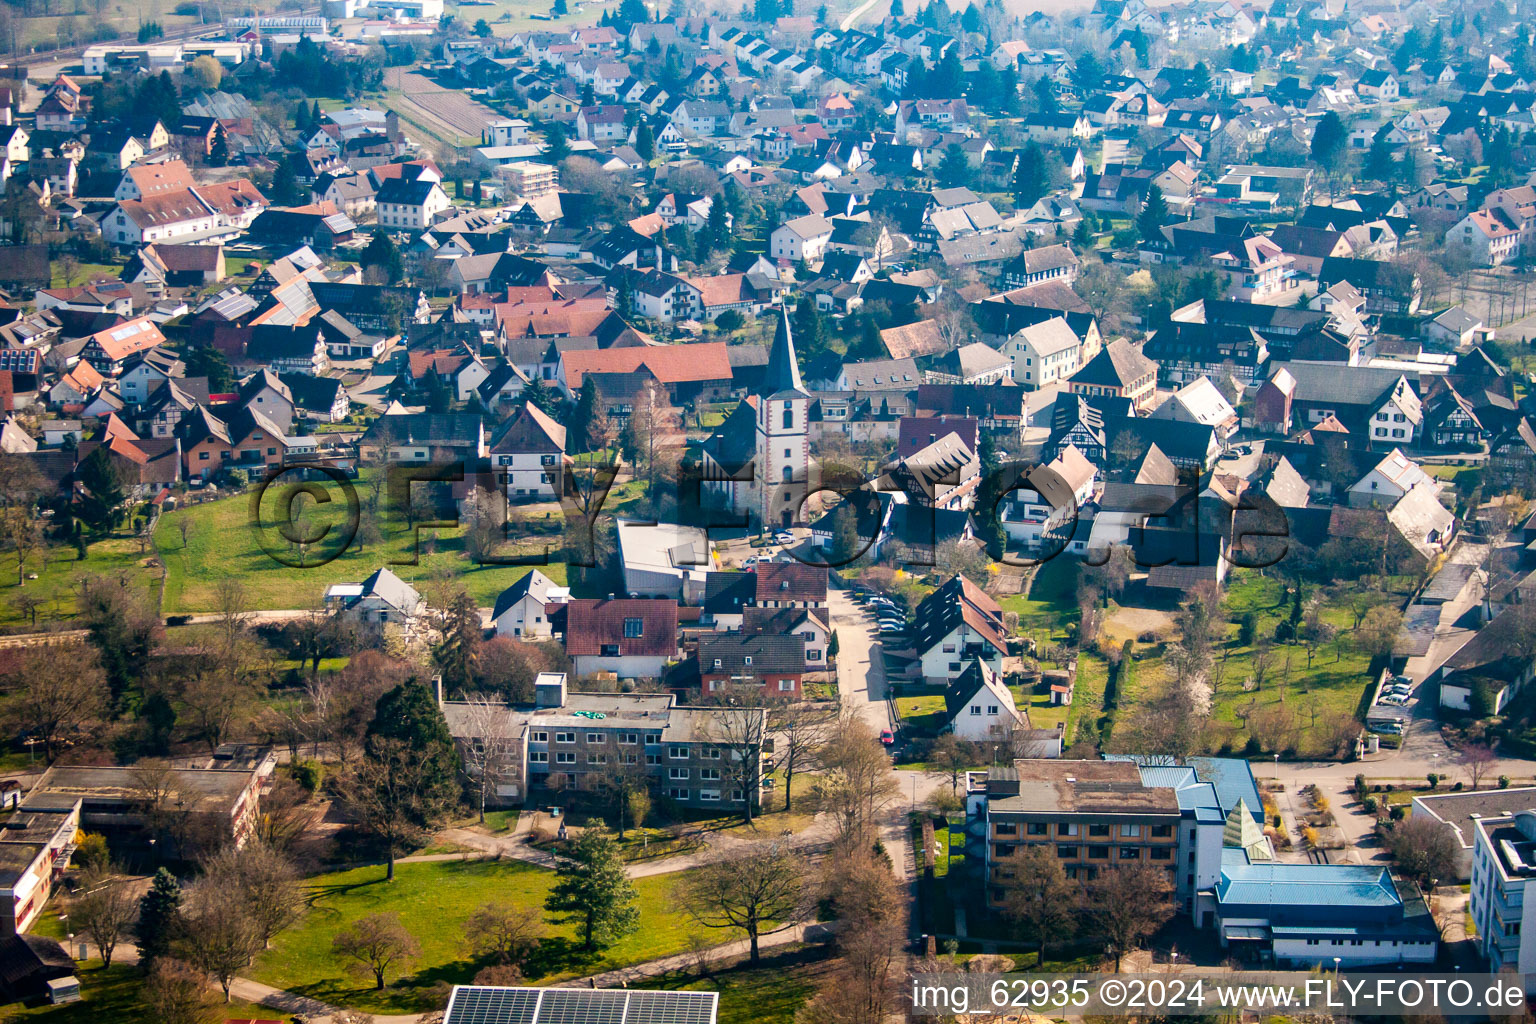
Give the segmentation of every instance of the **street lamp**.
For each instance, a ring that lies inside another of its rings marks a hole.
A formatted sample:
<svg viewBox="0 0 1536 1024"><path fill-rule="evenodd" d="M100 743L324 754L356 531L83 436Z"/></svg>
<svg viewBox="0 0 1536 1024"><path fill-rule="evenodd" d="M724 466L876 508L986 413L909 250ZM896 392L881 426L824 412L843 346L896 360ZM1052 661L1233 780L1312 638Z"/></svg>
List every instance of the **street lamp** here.
<svg viewBox="0 0 1536 1024"><path fill-rule="evenodd" d="M1333 959L1335 966L1336 979L1338 977L1340 970L1341 958L1338 956L1334 956Z"/></svg>

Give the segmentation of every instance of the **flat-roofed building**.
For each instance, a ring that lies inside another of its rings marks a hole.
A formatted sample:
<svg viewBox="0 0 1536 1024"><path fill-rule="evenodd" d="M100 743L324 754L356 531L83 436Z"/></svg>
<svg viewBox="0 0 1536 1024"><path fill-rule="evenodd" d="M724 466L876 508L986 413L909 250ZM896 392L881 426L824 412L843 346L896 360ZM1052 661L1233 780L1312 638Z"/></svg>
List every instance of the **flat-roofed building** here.
<svg viewBox="0 0 1536 1024"><path fill-rule="evenodd" d="M26 931L42 912L54 887L67 868L80 824L81 801L77 799L68 805L53 809L19 810L0 825L0 898L4 904L0 917L0 934L13 934Z"/></svg>

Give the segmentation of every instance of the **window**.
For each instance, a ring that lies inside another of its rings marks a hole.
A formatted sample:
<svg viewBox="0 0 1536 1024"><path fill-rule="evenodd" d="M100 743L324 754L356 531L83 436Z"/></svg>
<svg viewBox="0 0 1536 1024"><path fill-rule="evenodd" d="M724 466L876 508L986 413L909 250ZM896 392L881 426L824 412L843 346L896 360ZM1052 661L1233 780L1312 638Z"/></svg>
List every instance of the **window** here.
<svg viewBox="0 0 1536 1024"><path fill-rule="evenodd" d="M1120 848L1120 860L1135 860L1140 859L1140 847L1125 846Z"/></svg>
<svg viewBox="0 0 1536 1024"><path fill-rule="evenodd" d="M701 768L700 773L701 780L710 781L719 781L721 778L721 770L716 768Z"/></svg>
<svg viewBox="0 0 1536 1024"><path fill-rule="evenodd" d="M1151 836L1159 838L1167 838L1173 836L1173 827L1170 825L1161 825L1159 826L1152 826L1151 831Z"/></svg>
<svg viewBox="0 0 1536 1024"><path fill-rule="evenodd" d="M714 790L701 790L699 793L699 800L706 802L718 802L721 798L720 790L716 789Z"/></svg>
<svg viewBox="0 0 1536 1024"><path fill-rule="evenodd" d="M588 752L586 759L586 763L593 765L604 765L608 762L606 754L600 753L592 753Z"/></svg>
<svg viewBox="0 0 1536 1024"><path fill-rule="evenodd" d="M1078 847L1070 845L1062 845L1057 847L1057 853L1059 858L1064 859L1075 859L1078 855Z"/></svg>
<svg viewBox="0 0 1536 1024"><path fill-rule="evenodd" d="M545 731L533 731L530 736L530 742L547 742L548 738L548 733Z"/></svg>
<svg viewBox="0 0 1536 1024"><path fill-rule="evenodd" d="M1018 833L1017 825L1012 823L994 823L994 834L1000 836L1016 836Z"/></svg>
<svg viewBox="0 0 1536 1024"><path fill-rule="evenodd" d="M687 780L690 776L690 769L683 767L674 767L669 768L669 779L674 780Z"/></svg>
<svg viewBox="0 0 1536 1024"><path fill-rule="evenodd" d="M1121 825L1121 836L1124 838L1139 838L1141 833L1139 825Z"/></svg>
<svg viewBox="0 0 1536 1024"><path fill-rule="evenodd" d="M1092 837L1108 837L1111 833L1111 826L1103 824L1090 824L1088 827L1088 835Z"/></svg>
<svg viewBox="0 0 1536 1024"><path fill-rule="evenodd" d="M999 705L987 705L987 715L995 716L999 714Z"/></svg>
<svg viewBox="0 0 1536 1024"><path fill-rule="evenodd" d="M667 795L671 798L676 800L685 801L689 799L689 790L685 788L672 787L667 790Z"/></svg>
<svg viewBox="0 0 1536 1024"><path fill-rule="evenodd" d="M1104 860L1109 858L1109 847L1100 845L1092 845L1087 848L1089 859Z"/></svg>
<svg viewBox="0 0 1536 1024"><path fill-rule="evenodd" d="M1032 823L1027 823L1027 834L1031 836L1044 836L1048 835L1048 825L1045 823Z"/></svg>
<svg viewBox="0 0 1536 1024"><path fill-rule="evenodd" d="M619 657L619 644L602 644L600 647L600 654L604 657Z"/></svg>
<svg viewBox="0 0 1536 1024"><path fill-rule="evenodd" d="M778 685L779 692L793 692L795 688L795 681L792 679L780 679Z"/></svg>
<svg viewBox="0 0 1536 1024"><path fill-rule="evenodd" d="M1059 824L1057 827L1057 836L1063 836L1074 837L1079 835L1080 826L1075 824Z"/></svg>
<svg viewBox="0 0 1536 1024"><path fill-rule="evenodd" d="M981 713L981 705L970 705L969 714L973 716L979 716Z"/></svg>
<svg viewBox="0 0 1536 1024"><path fill-rule="evenodd" d="M625 638L639 638L643 636L643 620L640 618L624 618L623 634Z"/></svg>
<svg viewBox="0 0 1536 1024"><path fill-rule="evenodd" d="M555 735L555 741L558 743L575 743L575 732L557 732Z"/></svg>
<svg viewBox="0 0 1536 1024"><path fill-rule="evenodd" d="M548 763L548 752L544 751L530 751L529 758L530 763Z"/></svg>
<svg viewBox="0 0 1536 1024"><path fill-rule="evenodd" d="M704 747L698 753L699 759L712 760L721 760L721 750L717 747Z"/></svg>
<svg viewBox="0 0 1536 1024"><path fill-rule="evenodd" d="M565 752L563 751L556 754L556 762L562 764L574 764L576 759L574 752Z"/></svg>
<svg viewBox="0 0 1536 1024"><path fill-rule="evenodd" d="M1164 861L1171 860L1173 852L1170 848L1155 848L1151 850L1151 859L1155 861Z"/></svg>
<svg viewBox="0 0 1536 1024"><path fill-rule="evenodd" d="M668 751L668 756L672 759L687 759L689 755L689 751L687 745L670 745Z"/></svg>
<svg viewBox="0 0 1536 1024"><path fill-rule="evenodd" d="M639 742L639 732L619 732L617 741L621 745L637 745Z"/></svg>

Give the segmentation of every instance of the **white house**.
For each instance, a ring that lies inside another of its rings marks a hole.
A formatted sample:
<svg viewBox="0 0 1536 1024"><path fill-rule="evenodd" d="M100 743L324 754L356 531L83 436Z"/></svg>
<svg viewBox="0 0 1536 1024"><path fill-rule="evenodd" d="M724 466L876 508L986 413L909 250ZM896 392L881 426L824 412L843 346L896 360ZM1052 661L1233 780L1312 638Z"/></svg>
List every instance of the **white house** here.
<svg viewBox="0 0 1536 1024"><path fill-rule="evenodd" d="M770 253L773 258L796 262L813 262L820 259L832 237L833 225L825 218L813 214L789 220L773 231L770 240Z"/></svg>
<svg viewBox="0 0 1536 1024"><path fill-rule="evenodd" d="M399 232L424 229L432 225L438 214L451 208L450 201L437 182L425 180L408 181L402 178L385 179L377 194L376 203L379 225L389 231Z"/></svg>
<svg viewBox="0 0 1536 1024"><path fill-rule="evenodd" d="M325 604L333 613L355 622L375 625L409 622L425 609L418 592L386 568L381 568L360 584L332 584L325 593Z"/></svg>
<svg viewBox="0 0 1536 1024"><path fill-rule="evenodd" d="M958 574L919 603L914 616L914 646L920 662L922 676L928 680L954 680L962 674L967 663L979 658L991 671L1000 672L1007 648L1001 608L995 601L962 575Z"/></svg>
<svg viewBox="0 0 1536 1024"><path fill-rule="evenodd" d="M564 466L566 459L566 428L532 403L527 403L505 424L490 446L492 465L498 474L505 474L506 497L509 501L558 500L562 492Z"/></svg>
<svg viewBox="0 0 1536 1024"><path fill-rule="evenodd" d="M1394 449L1349 489L1347 499L1352 507L1393 506L1412 489L1421 486L1429 487L1432 493L1438 493L1438 485L1418 464L1409 459L1398 449Z"/></svg>
<svg viewBox="0 0 1536 1024"><path fill-rule="evenodd" d="M1062 317L1057 316L1021 329L1008 338L1001 347L1001 353L1013 361L1013 379L1027 390L1036 390L1069 378L1080 368L1083 346L1081 340Z"/></svg>
<svg viewBox="0 0 1536 1024"><path fill-rule="evenodd" d="M995 742L1007 738L1027 721L1020 713L999 672L977 658L970 661L960 675L951 681L945 696L947 722L945 728L960 738L972 742Z"/></svg>
<svg viewBox="0 0 1536 1024"><path fill-rule="evenodd" d="M498 636L523 637L547 637L551 635L551 620L553 612L570 600L570 588L557 585L538 570L532 570L498 596L492 611L491 622Z"/></svg>

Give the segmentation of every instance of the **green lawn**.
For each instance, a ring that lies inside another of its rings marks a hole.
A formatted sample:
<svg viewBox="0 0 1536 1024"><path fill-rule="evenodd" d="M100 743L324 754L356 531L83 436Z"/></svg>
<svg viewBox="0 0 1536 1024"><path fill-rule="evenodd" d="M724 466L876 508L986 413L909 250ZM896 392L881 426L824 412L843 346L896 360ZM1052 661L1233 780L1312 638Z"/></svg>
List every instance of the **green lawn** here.
<svg viewBox="0 0 1536 1024"><path fill-rule="evenodd" d="M441 1007L440 984L468 983L481 965L471 960L463 944L462 924L478 905L494 901L541 907L555 879L553 872L516 861L456 861L399 863L395 882L386 884L382 866L369 866L310 878L311 908L299 923L277 937L248 973L255 979L331 1003L370 1012L397 1013L419 1012ZM694 926L672 893L681 875L672 874L637 880L642 916L640 930L600 953L587 955L572 947L573 926L551 926L550 936L525 970L530 980L546 984L682 952ZM332 937L356 918L395 911L420 944L423 956L413 970L381 993L373 991L372 982L349 975L331 953ZM732 937L724 932L710 932L723 943Z"/></svg>
<svg viewBox="0 0 1536 1024"><path fill-rule="evenodd" d="M1027 598L1019 595L1002 596L998 602L1005 612L1018 613L1020 629L1028 634L1042 629L1055 633L1064 630L1067 624L1076 620L1078 614L1075 593L1078 572L1076 559L1062 556L1045 563L1037 569Z"/></svg>
<svg viewBox="0 0 1536 1024"><path fill-rule="evenodd" d="M935 730L943 721L945 710L945 698L942 693L926 695L897 697L896 702L898 714L904 727L919 730Z"/></svg>
<svg viewBox="0 0 1536 1024"><path fill-rule="evenodd" d="M441 574L463 584L480 605L491 605L497 595L534 567L478 566L463 553L462 530L420 531L420 539L391 518L379 523L376 541L360 546L356 543L337 555L338 540L345 537L346 505L338 497L321 506L302 496L295 504L295 523L301 537L321 537L301 554L275 528L253 524L250 494L241 494L166 513L153 539L167 570L164 613L207 611L213 606L215 588L222 579L240 579L255 609L309 608L318 602L330 584L360 581L385 564L407 582L423 582ZM278 519L279 484L262 498L261 521L268 524ZM565 566L557 562L536 567L557 583L565 583ZM359 484L360 516L371 517L367 489ZM191 521L184 546L178 524ZM285 565L280 560L305 562L307 567ZM418 564L390 564L414 557ZM547 539L557 549L560 541L557 536Z"/></svg>
<svg viewBox="0 0 1536 1024"><path fill-rule="evenodd" d="M41 553L28 561L28 572L40 576L18 587L15 556L8 553L0 563L0 625L12 631L31 629L31 619L18 608L18 599L26 596L39 601L38 621L73 618L76 610L75 580L83 576L95 574L111 575L126 574L131 588L142 593L148 606L155 606L159 571L149 563L155 558L152 546L141 556L139 540L128 537L114 537L90 544L84 561L79 560L74 547L58 546L50 548L45 558Z"/></svg>
<svg viewBox="0 0 1536 1024"><path fill-rule="evenodd" d="M145 988L143 976L135 966L115 965L104 972L97 959L81 965L77 975L81 983L82 1001L58 1006L43 1004L30 1006L20 1003L0 1004L0 1020L10 1021L19 1020L36 1021L45 1024L140 1024L157 1019L143 1000ZM219 1006L220 1019L290 1019L275 1010L237 1002Z"/></svg>
<svg viewBox="0 0 1536 1024"><path fill-rule="evenodd" d="M745 963L723 970L714 970L706 978L679 978L645 979L638 984L646 988L691 991L713 991L719 993L718 1024L790 1024L798 1011L833 970L831 962L817 955L819 950L796 947L783 950L767 951L756 968Z"/></svg>

